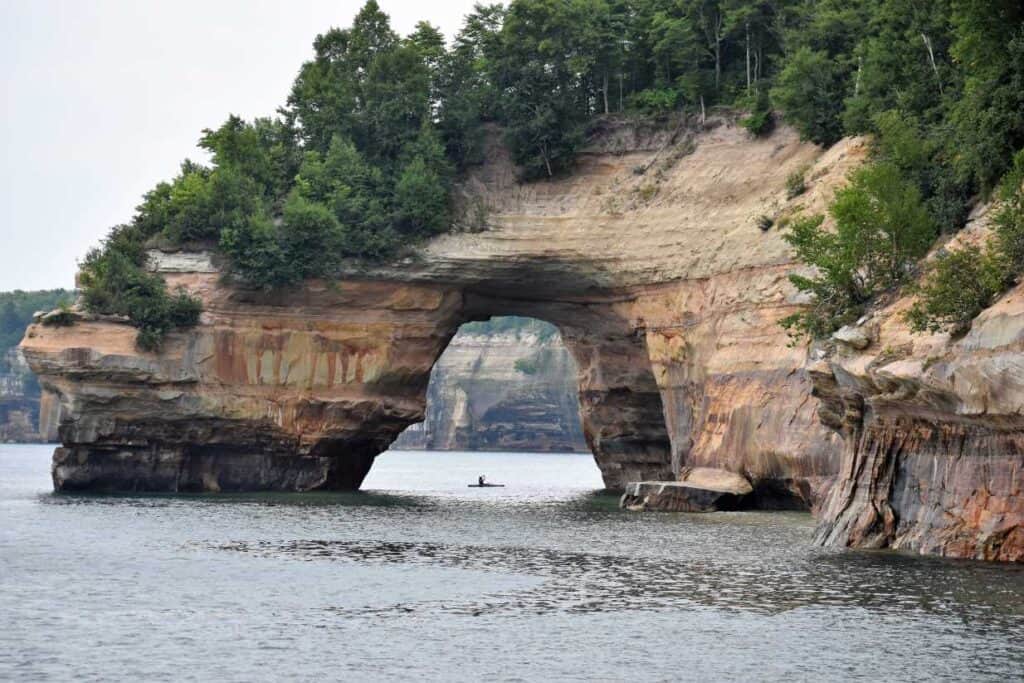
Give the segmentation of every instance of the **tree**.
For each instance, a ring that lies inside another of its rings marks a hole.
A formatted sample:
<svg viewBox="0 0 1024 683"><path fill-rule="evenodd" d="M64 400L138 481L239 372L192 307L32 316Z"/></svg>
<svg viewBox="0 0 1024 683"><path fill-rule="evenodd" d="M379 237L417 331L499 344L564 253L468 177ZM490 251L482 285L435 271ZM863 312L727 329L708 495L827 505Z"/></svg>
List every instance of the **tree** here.
<svg viewBox="0 0 1024 683"><path fill-rule="evenodd" d="M922 204L920 193L913 183L907 181L893 164L882 162L855 171L848 186L838 191L829 211L836 221L838 234L849 241L856 241L863 256L858 265L870 295L892 287L903 281L914 261L924 255L936 236L936 227Z"/></svg>
<svg viewBox="0 0 1024 683"><path fill-rule="evenodd" d="M962 177L974 180L985 190L992 189L1008 166L1014 152L1024 146L1024 8L1016 0L996 0L984 3L971 0L954 0L952 18L956 39L951 49L954 57L963 67L965 72L963 95L953 106L952 117L956 135L949 138L955 152L949 156L955 160Z"/></svg>
<svg viewBox="0 0 1024 683"><path fill-rule="evenodd" d="M581 75L591 71L592 61L580 48L588 19L585 3L553 0L519 0L510 6L503 25L501 57L494 69L501 79L497 85L505 94L501 117L507 128L507 140L517 163L521 164L527 177L550 176L571 164L583 137L583 127L592 112Z"/></svg>
<svg viewBox="0 0 1024 683"><path fill-rule="evenodd" d="M170 297L162 277L144 270L145 257L137 226L127 225L114 229L100 248L90 250L80 265L79 279L82 293L82 301L86 309L96 313L125 316L138 328L137 343L143 350L157 350L165 334L176 327L187 327L197 324L202 304L182 290Z"/></svg>
<svg viewBox="0 0 1024 683"><path fill-rule="evenodd" d="M935 332L946 330L955 335L966 332L977 315L993 303L996 297L1015 283L1024 269L1024 150L1014 156L1013 166L1002 181L992 222L994 233L981 248L971 244L943 254L928 266L920 284L916 289L917 300L907 313L905 318L915 332Z"/></svg>
<svg viewBox="0 0 1024 683"><path fill-rule="evenodd" d="M204 129L199 146L210 151L217 169L228 168L253 180L266 201L275 202L284 197L289 190L301 160L301 153L296 141L297 131L283 119L258 118L251 124L232 114L219 129Z"/></svg>
<svg viewBox="0 0 1024 683"><path fill-rule="evenodd" d="M459 167L480 162L483 146L483 122L496 120L500 115L500 96L495 83L503 79L496 64L505 9L500 5L477 5L466 18L462 29L455 38L452 49L446 53L440 66L439 83L438 129L444 143L447 156Z"/></svg>
<svg viewBox="0 0 1024 683"><path fill-rule="evenodd" d="M843 95L841 78L833 62L825 52L804 47L789 57L771 92L771 98L783 108L785 120L795 127L804 138L823 145L829 145L841 138L842 130L839 117Z"/></svg>
<svg viewBox="0 0 1024 683"><path fill-rule="evenodd" d="M974 318L992 303L995 297L1003 288L1003 280L997 258L990 252L973 245L968 245L962 248L942 255L927 268L922 284L916 288L918 299L904 316L914 332L936 332L947 330L956 336L968 331Z"/></svg>
<svg viewBox="0 0 1024 683"><path fill-rule="evenodd" d="M0 292L0 371L10 371L6 360L8 350L21 342L27 327L32 321L34 313L41 310L49 311L59 306L70 302L73 293L62 289L53 290Z"/></svg>
<svg viewBox="0 0 1024 683"><path fill-rule="evenodd" d="M925 254L935 235L935 226L924 207L917 189L901 177L897 168L890 163L883 162L862 168L852 174L849 185L838 192L829 210L835 224L834 230L825 229L822 215L797 221L784 238L793 246L798 258L815 270L814 276L791 275L791 280L798 290L809 293L813 301L810 309L784 319L783 324L795 333L818 337L826 335L860 315L865 305L881 292L895 287L906 279L914 262Z"/></svg>
<svg viewBox="0 0 1024 683"><path fill-rule="evenodd" d="M266 289L290 284L293 280L273 222L266 215L253 215L245 224L221 231L220 248L228 258L228 268L233 275L252 285Z"/></svg>
<svg viewBox="0 0 1024 683"><path fill-rule="evenodd" d="M333 213L323 204L310 201L295 193L285 204L279 231L280 251L287 266L287 274L283 279L289 282L299 282L305 279L329 275L337 268L342 250L344 235L341 225Z"/></svg>
<svg viewBox="0 0 1024 683"><path fill-rule="evenodd" d="M330 208L342 227L344 237L339 247L343 256L381 256L394 248L394 235L390 225L390 209L385 199L389 189L381 171L369 164L350 141L335 136L326 155L322 156L315 152L308 153L296 180L296 193L308 200L322 203Z"/></svg>

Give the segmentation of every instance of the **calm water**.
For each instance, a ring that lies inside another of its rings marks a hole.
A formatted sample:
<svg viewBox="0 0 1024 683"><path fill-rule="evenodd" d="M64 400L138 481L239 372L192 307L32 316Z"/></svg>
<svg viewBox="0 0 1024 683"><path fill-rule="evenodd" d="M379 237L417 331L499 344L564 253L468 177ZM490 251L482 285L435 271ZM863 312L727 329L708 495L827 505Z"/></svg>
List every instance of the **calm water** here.
<svg viewBox="0 0 1024 683"><path fill-rule="evenodd" d="M48 475L50 446L0 446L0 679L155 680L622 680L1010 680L1024 676L1024 568L883 554L823 551L809 545L813 524L809 516L789 513L630 514L617 511L615 498L599 495L600 479L589 455L389 453L380 457L361 494L105 497L52 495ZM504 489L466 489L480 472L510 485Z"/></svg>

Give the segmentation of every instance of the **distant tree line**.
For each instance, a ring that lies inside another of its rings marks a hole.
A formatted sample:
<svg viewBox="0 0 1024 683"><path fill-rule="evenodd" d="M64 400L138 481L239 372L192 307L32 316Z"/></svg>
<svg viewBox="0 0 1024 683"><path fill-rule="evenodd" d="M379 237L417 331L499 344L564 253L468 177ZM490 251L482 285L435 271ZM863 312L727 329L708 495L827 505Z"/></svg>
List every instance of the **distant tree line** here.
<svg viewBox="0 0 1024 683"><path fill-rule="evenodd" d="M497 123L525 179L549 178L570 169L595 119L611 115L658 116L725 105L749 110L745 125L756 135L770 131L776 110L807 139L827 146L846 134L875 133L877 159L886 165L879 178L863 177L862 189L895 178L900 201L910 201L912 237L876 283L834 283L828 318L793 322L795 329L818 334L847 318L891 278L902 279L906 265L937 232L957 230L974 198L995 188L1024 139L1024 11L1018 1L1001 0L514 0L507 5L476 5L451 43L424 21L407 37L396 34L375 0L368 0L348 28L328 30L313 41L313 58L303 65L278 116L248 122L232 115L219 128L204 130L199 144L212 155L209 166L185 161L178 175L147 193L135 216L86 257L83 266L84 302L94 311L127 315L141 328L140 342L154 349L165 331L198 320L198 304L183 293L167 294L158 278L145 272L145 245L197 243L219 247L233 276L256 287L276 287L335 272L344 258L384 259L416 241L446 231L452 223L450 189L460 172L482 160L485 124ZM804 255L819 249L814 240L825 236L804 228Z"/></svg>

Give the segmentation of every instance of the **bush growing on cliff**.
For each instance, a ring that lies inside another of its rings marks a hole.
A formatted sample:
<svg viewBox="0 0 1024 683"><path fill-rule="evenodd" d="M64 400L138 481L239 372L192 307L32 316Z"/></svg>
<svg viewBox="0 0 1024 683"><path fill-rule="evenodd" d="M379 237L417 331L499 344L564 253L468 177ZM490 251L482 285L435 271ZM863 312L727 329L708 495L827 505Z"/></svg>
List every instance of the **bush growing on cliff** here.
<svg viewBox="0 0 1024 683"><path fill-rule="evenodd" d="M749 116L741 121L741 125L756 137L764 136L770 133L774 128L775 123L771 109L770 99L766 90L763 90L759 92L754 105Z"/></svg>
<svg viewBox="0 0 1024 683"><path fill-rule="evenodd" d="M990 305L999 294L1014 284L1024 269L1024 150L1015 155L1013 168L1003 179L999 194L999 204L992 222L995 234L981 247L970 245L942 255L928 267L916 291L918 299L905 316L914 332L932 332L947 331L955 335L966 332L977 315Z"/></svg>
<svg viewBox="0 0 1024 683"><path fill-rule="evenodd" d="M166 332L176 328L193 326L198 322L201 306L200 302L182 290L170 295L161 277L145 270L145 254L138 226L121 226L113 231L102 247L91 250L80 265L80 281L83 307L94 313L126 316L140 330L137 340L140 347L146 350L156 350Z"/></svg>
<svg viewBox="0 0 1024 683"><path fill-rule="evenodd" d="M1013 166L1001 183L999 198L1000 204L994 220L996 247L1009 278L1015 277L1024 271L1024 149L1015 154Z"/></svg>
<svg viewBox="0 0 1024 683"><path fill-rule="evenodd" d="M969 329L971 322L977 315L991 304L995 297L1003 289L1004 277L998 259L988 250L970 245L940 256L927 270L922 284L917 288L918 299L905 316L913 332L936 332L947 330L957 336Z"/></svg>
<svg viewBox="0 0 1024 683"><path fill-rule="evenodd" d="M791 275L790 279L799 291L808 293L812 305L806 310L783 319L782 324L796 336L823 337L857 318L875 296L902 283L910 273L913 265L928 249L936 234L935 226L924 207L916 187L902 179L897 169L889 163L880 163L860 169L852 174L849 185L838 192L829 210L835 225L834 231L824 227L824 216L815 216L796 221L784 237L794 248L799 259L814 269L814 275Z"/></svg>
<svg viewBox="0 0 1024 683"><path fill-rule="evenodd" d="M786 193L787 199L793 199L805 193L807 189L805 177L807 170L806 166L789 174L786 180Z"/></svg>

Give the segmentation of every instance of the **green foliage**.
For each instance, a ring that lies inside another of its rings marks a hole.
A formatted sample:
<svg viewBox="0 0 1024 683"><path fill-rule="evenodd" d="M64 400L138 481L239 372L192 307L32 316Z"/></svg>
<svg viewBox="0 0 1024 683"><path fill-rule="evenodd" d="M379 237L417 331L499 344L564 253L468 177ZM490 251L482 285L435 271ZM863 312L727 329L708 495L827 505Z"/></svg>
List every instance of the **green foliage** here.
<svg viewBox="0 0 1024 683"><path fill-rule="evenodd" d="M914 332L949 330L954 335L961 334L969 328L972 320L983 310L989 306L1004 286L1004 278L998 258L988 251L971 245L940 256L928 269L922 283L916 290L919 298L907 313L906 318Z"/></svg>
<svg viewBox="0 0 1024 683"><path fill-rule="evenodd" d="M73 325L75 321L75 317L68 304L62 301L58 306L58 309L42 318L41 322L44 326L57 327L64 327Z"/></svg>
<svg viewBox="0 0 1024 683"><path fill-rule="evenodd" d="M137 341L143 350L157 350L165 333L175 328L191 326L197 324L201 308L200 302L181 289L173 295L168 294L162 278L145 270L145 253L142 246L141 232L137 226L121 226L114 230L101 247L91 250L80 265L79 279L82 287L82 303L86 309L95 313L126 316L140 331Z"/></svg>
<svg viewBox="0 0 1024 683"><path fill-rule="evenodd" d="M741 125L756 137L768 135L774 128L775 122L767 98L762 101L759 97L758 103L749 116L741 121Z"/></svg>
<svg viewBox="0 0 1024 683"><path fill-rule="evenodd" d="M70 303L74 292L61 289L30 291L17 290L10 292L0 292L0 372L8 371L6 356L9 349L19 344L24 336L25 330L32 321L34 313L40 311L48 311Z"/></svg>
<svg viewBox="0 0 1024 683"><path fill-rule="evenodd" d="M649 115L662 115L675 110L680 99L680 94L677 90L669 88L649 88L633 94L629 97L629 108L638 112Z"/></svg>
<svg viewBox="0 0 1024 683"><path fill-rule="evenodd" d="M170 183L162 183L146 195L138 210L134 223L144 237L160 234L173 243L217 240L221 230L233 228L245 221L249 215L261 210L261 194L255 182L233 166L227 165L212 170L186 161L179 176Z"/></svg>
<svg viewBox="0 0 1024 683"><path fill-rule="evenodd" d="M835 63L825 51L814 51L806 47L789 56L785 67L778 76L771 98L783 108L785 119L799 131L804 138L823 145L829 145L841 138L842 130L839 118L843 96L842 82Z"/></svg>
<svg viewBox="0 0 1024 683"><path fill-rule="evenodd" d="M1024 146L1024 7L1016 0L995 0L988 2L953 0L952 22L954 41L950 51L957 63L963 65L963 91L951 104L954 135L948 140L953 152L949 155L964 178L974 179L983 189L990 189L1009 166L1013 153Z"/></svg>
<svg viewBox="0 0 1024 683"><path fill-rule="evenodd" d="M896 110L887 110L875 116L874 125L877 132L875 143L875 156L893 163L905 177L915 184L921 191L929 211L942 231L951 232L960 227L966 218L969 196L967 188L957 180L955 171L950 164L941 163L942 141L928 136L918 117Z"/></svg>
<svg viewBox="0 0 1024 683"><path fill-rule="evenodd" d="M929 266L917 290L918 299L905 316L912 329L917 332L949 331L953 334L961 334L968 330L974 318L994 301L996 296L1014 284L1024 269L1024 150L1015 155L1013 165L1001 183L998 206L993 217L994 234L982 248L971 245L941 256Z"/></svg>
<svg viewBox="0 0 1024 683"><path fill-rule="evenodd" d="M231 272L253 285L266 289L287 284L293 281L273 222L267 216L253 216L244 224L231 229L224 230L221 235L220 249L228 258Z"/></svg>
<svg viewBox="0 0 1024 683"><path fill-rule="evenodd" d="M442 232L447 228L448 206L448 198L444 183L438 173L426 163L422 157L417 156L413 158L401 173L395 187L395 213L398 224L404 232L416 235L430 235Z"/></svg>
<svg viewBox="0 0 1024 683"><path fill-rule="evenodd" d="M259 117L251 125L233 114L218 130L205 129L198 145L210 152L214 163L218 169L230 168L251 180L254 186L245 187L251 194L255 186L265 201L272 203L287 195L302 158L296 139L297 131L285 121Z"/></svg>
<svg viewBox="0 0 1024 683"><path fill-rule="evenodd" d="M850 184L838 192L829 212L835 223L835 230L825 229L823 216L802 219L792 224L785 238L794 248L799 259L816 271L812 276L791 275L791 280L798 290L810 294L811 306L806 310L788 317L781 323L797 336L823 337L855 319L875 296L900 284L910 273L913 265L927 250L935 236L935 227L923 205L918 190L901 177L898 170L891 163L880 163L857 170L851 177Z"/></svg>
<svg viewBox="0 0 1024 683"><path fill-rule="evenodd" d="M924 207L917 187L905 180L894 165L882 162L855 171L848 186L838 191L829 212L836 221L838 234L853 242L859 242L857 248L862 255L858 263L869 296L902 282L914 262L926 253L936 235L936 227Z"/></svg>
<svg viewBox="0 0 1024 683"><path fill-rule="evenodd" d="M287 274L288 281L300 281L304 279L323 276L330 273L337 265L344 236L340 223L333 213L325 205L309 201L295 194L285 205L279 235L280 250L288 267Z"/></svg>
<svg viewBox="0 0 1024 683"><path fill-rule="evenodd" d="M786 183L786 191L787 199L792 199L805 193L806 191L806 180L805 182L806 169L804 168L793 172L787 176Z"/></svg>
<svg viewBox="0 0 1024 683"><path fill-rule="evenodd" d="M948 233L961 227L972 199L991 190L1024 144L1024 10L1019 2L958 0L597 0L513 0L507 5L476 5L449 47L436 27L421 22L408 37L398 36L375 0L368 0L347 28L332 28L314 39L312 58L302 65L279 117L248 122L234 116L201 134L200 145L211 154L209 167L185 161L178 176L148 192L129 226L115 230L101 251L86 258L91 307L129 312L155 344L168 298L143 268L146 244L218 244L234 277L268 288L332 274L346 258L381 260L452 226L450 192L457 174L482 159L489 127L498 126L524 178L549 178L570 169L599 117L630 111L655 118L735 104L751 110L743 125L756 136L771 133L774 106L806 139L827 145L848 134L873 133L876 175L894 183L887 188L861 177L859 195L840 196L832 210L837 223L862 234L864 262L845 263L862 279L855 297L835 282L813 291L837 320L900 280L935 224ZM825 245L828 240L802 222L793 239ZM842 228L837 232L839 260L852 258ZM786 188L792 198L802 190L803 178Z"/></svg>
<svg viewBox="0 0 1024 683"><path fill-rule="evenodd" d="M999 196L1000 204L994 219L996 249L1004 263L1005 269L1011 277L1024 272L1024 149L1014 156L1013 165L1002 181Z"/></svg>

